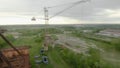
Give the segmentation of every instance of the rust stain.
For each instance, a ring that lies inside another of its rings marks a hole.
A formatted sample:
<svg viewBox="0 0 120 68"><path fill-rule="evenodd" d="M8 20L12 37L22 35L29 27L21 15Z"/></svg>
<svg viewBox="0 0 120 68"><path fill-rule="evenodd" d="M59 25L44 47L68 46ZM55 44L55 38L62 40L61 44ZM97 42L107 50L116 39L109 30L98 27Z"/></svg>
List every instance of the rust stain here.
<svg viewBox="0 0 120 68"><path fill-rule="evenodd" d="M29 48L27 47L19 47L17 48L20 53L22 54L25 60L24 61L24 63L22 63L23 61L21 58L20 60L20 55L12 48L7 49L3 49L1 50L4 56L7 57L7 58L11 64L13 68L20 68L19 66L22 65L22 67L21 68L30 68L29 54ZM7 64L3 61L4 62L0 63L1 67L0 68L9 68Z"/></svg>

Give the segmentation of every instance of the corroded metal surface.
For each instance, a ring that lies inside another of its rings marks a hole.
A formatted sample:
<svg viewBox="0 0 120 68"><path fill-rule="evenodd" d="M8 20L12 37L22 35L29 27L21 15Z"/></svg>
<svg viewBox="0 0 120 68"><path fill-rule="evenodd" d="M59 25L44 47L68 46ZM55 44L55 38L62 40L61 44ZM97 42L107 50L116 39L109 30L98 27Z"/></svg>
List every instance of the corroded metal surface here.
<svg viewBox="0 0 120 68"><path fill-rule="evenodd" d="M0 68L30 68L29 59L29 55L28 48L26 47L20 47L18 48L14 47L14 45L2 34L7 30L1 29L0 30L0 35L3 40L10 46L12 47L12 48L0 50L0 65L1 67Z"/></svg>
<svg viewBox="0 0 120 68"><path fill-rule="evenodd" d="M30 48L26 47L18 47L17 49L22 55L25 60L24 60L19 57L22 57L13 49L12 48L6 49L1 50L2 54L6 57L10 64L11 64L12 68L30 68L29 57L29 50L28 49ZM10 68L7 63L3 60L3 61L1 64L0 62L1 68ZM20 65L21 67L19 67ZM24 64L23 62L24 61ZM22 65L23 66L21 66L21 65Z"/></svg>

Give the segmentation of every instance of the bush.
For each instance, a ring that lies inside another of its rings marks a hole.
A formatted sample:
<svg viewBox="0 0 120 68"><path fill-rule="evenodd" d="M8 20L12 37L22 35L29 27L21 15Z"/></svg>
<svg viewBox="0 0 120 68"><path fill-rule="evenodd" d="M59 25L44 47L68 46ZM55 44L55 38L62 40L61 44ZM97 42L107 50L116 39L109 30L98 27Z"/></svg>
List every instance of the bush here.
<svg viewBox="0 0 120 68"><path fill-rule="evenodd" d="M55 28L48 28L44 29L46 28L42 29L41 28L40 32L45 32L45 31L49 33L50 34L62 34L64 32L62 30Z"/></svg>
<svg viewBox="0 0 120 68"><path fill-rule="evenodd" d="M7 44L8 45L4 40L4 38L3 40L0 36L0 48L4 48ZM6 35L5 37L11 42L13 42L15 40L12 35Z"/></svg>
<svg viewBox="0 0 120 68"><path fill-rule="evenodd" d="M59 39L57 37L56 35L55 35L51 35L51 36L54 41Z"/></svg>
<svg viewBox="0 0 120 68"><path fill-rule="evenodd" d="M44 38L44 33L40 33L42 34L39 36L37 36L33 39L35 39L35 42L39 43L43 42Z"/></svg>
<svg viewBox="0 0 120 68"><path fill-rule="evenodd" d="M14 39L13 35L7 35L6 38L10 41L12 42L15 41L15 37Z"/></svg>
<svg viewBox="0 0 120 68"><path fill-rule="evenodd" d="M5 42L1 37L0 39L0 49L5 47L6 43Z"/></svg>
<svg viewBox="0 0 120 68"><path fill-rule="evenodd" d="M116 40L112 40L111 43L116 50L120 51L120 39L114 39Z"/></svg>

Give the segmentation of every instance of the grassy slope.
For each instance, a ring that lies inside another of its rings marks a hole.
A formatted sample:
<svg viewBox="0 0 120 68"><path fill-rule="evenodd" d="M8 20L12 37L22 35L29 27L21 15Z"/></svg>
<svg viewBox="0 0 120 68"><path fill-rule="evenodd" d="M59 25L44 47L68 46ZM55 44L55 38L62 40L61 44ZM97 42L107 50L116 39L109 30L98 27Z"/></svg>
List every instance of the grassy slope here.
<svg viewBox="0 0 120 68"><path fill-rule="evenodd" d="M35 55L39 55L39 51L42 45L42 43L36 43L34 37L30 36L24 36L26 37L22 36L21 38L17 39L14 43L16 46L27 45L31 46L30 51L30 60L32 67L32 68L36 68L36 66L34 62L34 57ZM58 51L54 50L49 49L51 50L48 52L47 53L49 60L49 64L48 65L44 64L40 64L40 67L43 68L72 68L68 66L71 66L63 60L64 59L60 57L62 56L60 56ZM89 42L92 42L100 46L102 45L103 46L107 46L107 44L106 43L102 43L97 41L84 38L86 40ZM115 68L119 68L120 66L118 67L113 67ZM117 64L115 66L119 64L114 63Z"/></svg>
<svg viewBox="0 0 120 68"><path fill-rule="evenodd" d="M36 66L34 61L34 59L35 61L34 56L39 55L40 55L39 52L42 45L42 43L36 43L34 39L34 37L30 36L32 37L29 36L27 37L22 37L18 39L15 41L14 40L14 45L17 46L26 45L31 47L29 51L30 51L30 61L32 68L36 68ZM58 51L53 50L49 50L47 53L49 60L49 64L43 64L43 63L39 65L41 68L70 68L67 63L65 63L63 59L62 59L58 53Z"/></svg>
<svg viewBox="0 0 120 68"><path fill-rule="evenodd" d="M107 43L105 40L105 42L98 39L97 36L93 35L95 36L89 36L89 34L87 35L84 34L84 36L76 36L90 43L93 43L99 47L103 49L104 49L105 52L103 52L102 51L101 56L103 56L103 57L109 64L113 65L113 68L120 68L120 64L119 66L120 63L120 60L119 55L120 57L120 52L119 51L115 49L113 44L109 44L109 43L108 41ZM104 36L103 40L105 38ZM114 42L110 42L111 43L112 43ZM113 39L112 37L111 39ZM75 35L75 34L74 33L74 35ZM94 37L94 38L93 39L93 37ZM102 37L101 36L101 38L102 38ZM117 60L117 61L116 62L116 60Z"/></svg>

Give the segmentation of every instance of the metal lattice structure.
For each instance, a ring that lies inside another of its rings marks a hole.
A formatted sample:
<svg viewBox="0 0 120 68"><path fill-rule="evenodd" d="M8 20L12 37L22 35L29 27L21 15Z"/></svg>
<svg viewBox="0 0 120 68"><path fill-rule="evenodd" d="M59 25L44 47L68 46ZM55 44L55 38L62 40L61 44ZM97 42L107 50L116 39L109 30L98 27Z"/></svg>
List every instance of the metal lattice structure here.
<svg viewBox="0 0 120 68"><path fill-rule="evenodd" d="M0 49L0 65L1 67L0 68L30 68L29 59L29 54L28 47L19 47L17 48L13 46L13 44L2 34L7 30L1 29L0 30L0 35L3 40L10 46L11 46L11 48L5 49Z"/></svg>
<svg viewBox="0 0 120 68"><path fill-rule="evenodd" d="M45 24L46 26L49 25L49 20L59 15L69 9L79 4L84 3L89 1L91 0L83 0L79 1L70 3L62 4L50 7L44 7L44 18L39 18L37 19L45 20ZM57 8L61 6L66 6L67 5L71 5L66 8L60 11L53 15L54 16L49 17L49 13L48 9L55 8ZM44 47L45 51L48 51L48 47L49 43L48 43L50 35L48 38L48 33L45 28L45 32L44 43ZM30 20L35 21L36 21L36 18L34 17Z"/></svg>

